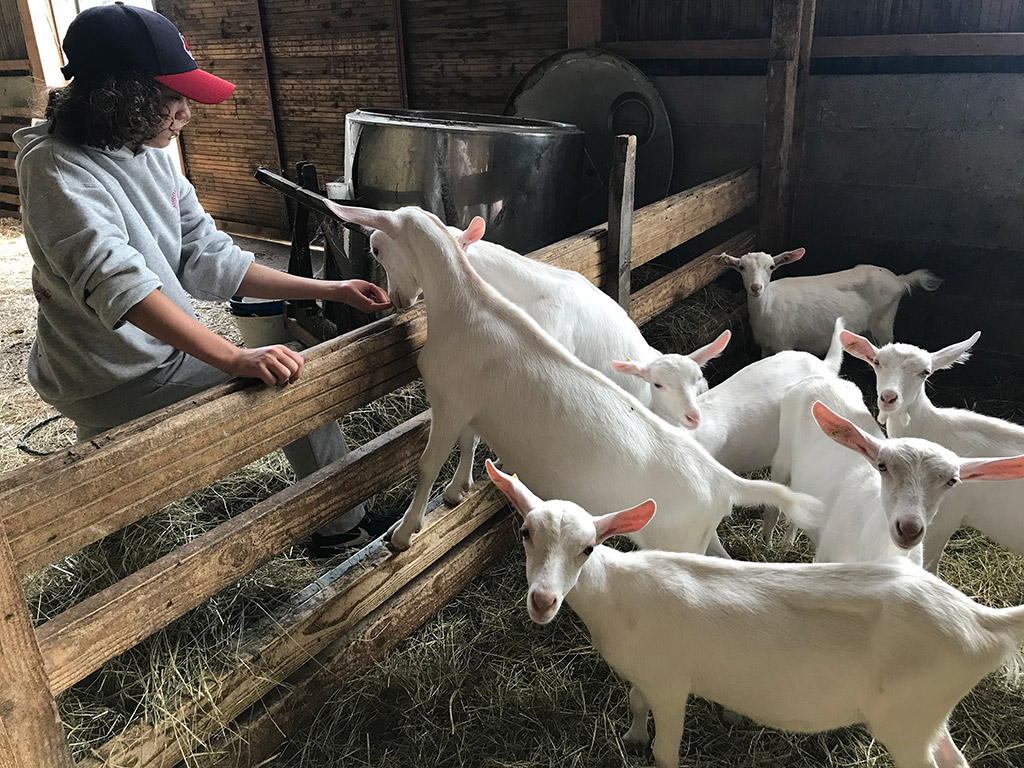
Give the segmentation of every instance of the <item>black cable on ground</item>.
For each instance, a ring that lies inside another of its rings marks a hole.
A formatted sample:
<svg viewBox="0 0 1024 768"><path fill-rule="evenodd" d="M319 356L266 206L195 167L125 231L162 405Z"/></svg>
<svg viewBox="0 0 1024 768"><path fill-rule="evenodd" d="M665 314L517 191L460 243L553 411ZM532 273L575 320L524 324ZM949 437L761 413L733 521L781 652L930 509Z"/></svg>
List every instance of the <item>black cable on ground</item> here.
<svg viewBox="0 0 1024 768"><path fill-rule="evenodd" d="M56 453L56 451L40 451L31 447L27 443L27 439L35 432L39 429L63 417L61 414L47 418L31 427L22 435L17 444L18 449L32 456L44 456Z"/></svg>

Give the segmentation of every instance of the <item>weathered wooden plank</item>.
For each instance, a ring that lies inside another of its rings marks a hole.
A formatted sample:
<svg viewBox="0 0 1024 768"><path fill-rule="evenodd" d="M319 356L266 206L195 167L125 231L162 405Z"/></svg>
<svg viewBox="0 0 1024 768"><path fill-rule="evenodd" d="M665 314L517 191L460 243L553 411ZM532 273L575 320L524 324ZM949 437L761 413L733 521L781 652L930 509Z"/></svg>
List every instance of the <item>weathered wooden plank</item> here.
<svg viewBox="0 0 1024 768"><path fill-rule="evenodd" d="M429 416L425 413L346 455L341 459L236 516L162 558L64 612L35 630L53 691L58 694L107 661L147 637L298 540L330 521L336 514L385 489L413 470L429 433Z"/></svg>
<svg viewBox="0 0 1024 768"><path fill-rule="evenodd" d="M749 252L756 242L756 231L752 229L742 232L692 260L686 264L636 292L633 296L630 308L630 316L638 326L644 324L676 301L683 299L709 283L728 268L721 263L719 256L724 253L739 255Z"/></svg>
<svg viewBox="0 0 1024 768"><path fill-rule="evenodd" d="M210 693L202 699L183 699L166 720L153 724L140 722L95 751L96 757L84 760L78 768L127 765L137 768L171 768L184 757L180 723L188 722L190 738L205 740L219 731L334 640L342 632L354 626L495 515L505 516L505 500L489 483L472 488L466 499L451 511L427 516L425 529L420 533L410 551L396 555L382 548L371 559L350 570L276 622L277 631L257 647L244 651L240 665L205 682L201 689Z"/></svg>
<svg viewBox="0 0 1024 768"><path fill-rule="evenodd" d="M31 66L29 59L12 59L10 60L0 60L0 70L5 71L29 71Z"/></svg>
<svg viewBox="0 0 1024 768"><path fill-rule="evenodd" d="M951 33L825 36L815 37L809 54L813 58L863 58L897 56L1014 56L1024 54L1024 32L980 32L976 33ZM598 46L632 60L658 59L768 59L770 54L770 39L752 39L624 41L602 43Z"/></svg>
<svg viewBox="0 0 1024 768"><path fill-rule="evenodd" d="M605 10L603 0L567 0L567 48L593 47L597 45L604 39L603 34Z"/></svg>
<svg viewBox="0 0 1024 768"><path fill-rule="evenodd" d="M6 535L0 529L0 765L4 768L70 768L74 765L54 699L51 693L21 583L15 567L15 561Z"/></svg>
<svg viewBox="0 0 1024 768"><path fill-rule="evenodd" d="M489 521L466 541L455 548L423 575L349 631L344 633L227 731L224 737L210 745L205 754L194 757L195 768L241 768L260 764L274 754L288 734L294 734L313 720L327 698L381 658L399 642L426 622L435 612L463 589L491 563L510 549L517 541L517 527L507 516L499 515Z"/></svg>
<svg viewBox="0 0 1024 768"><path fill-rule="evenodd" d="M628 312L630 302L631 282L631 252L635 178L636 136L630 135L616 136L613 148L608 184L609 192L607 243L607 264L612 276L605 287L609 294Z"/></svg>

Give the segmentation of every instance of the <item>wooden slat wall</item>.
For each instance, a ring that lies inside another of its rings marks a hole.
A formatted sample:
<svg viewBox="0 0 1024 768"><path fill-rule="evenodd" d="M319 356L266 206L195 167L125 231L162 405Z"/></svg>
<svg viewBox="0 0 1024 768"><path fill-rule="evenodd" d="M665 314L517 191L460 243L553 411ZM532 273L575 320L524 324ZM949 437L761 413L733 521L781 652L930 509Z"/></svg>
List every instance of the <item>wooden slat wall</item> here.
<svg viewBox="0 0 1024 768"><path fill-rule="evenodd" d="M404 29L407 58L410 107L417 109L441 109L500 114L511 91L532 66L547 56L566 47L566 3L543 0L407 0L403 3Z"/></svg>
<svg viewBox="0 0 1024 768"><path fill-rule="evenodd" d="M361 107L402 107L395 0L264 0L265 20L270 74L281 138L284 167L291 178L296 161L307 160L316 163L322 183L341 177L344 169L344 123L346 114Z"/></svg>
<svg viewBox="0 0 1024 768"><path fill-rule="evenodd" d="M29 118L5 116L0 115L0 217L20 217L19 202L19 192L14 167L14 162L17 152L12 137L12 133L22 127L27 126L30 122Z"/></svg>
<svg viewBox="0 0 1024 768"><path fill-rule="evenodd" d="M17 0L0 0L0 60L26 59L28 55L19 13Z"/></svg>
<svg viewBox="0 0 1024 768"><path fill-rule="evenodd" d="M942 3L931 0L873 0L869 2L851 2L847 0L817 0L815 36L827 36L1024 31L1024 0L948 0ZM771 28L771 0L722 0L712 3L689 0L619 0L613 5L611 22L618 40L720 39L725 38L768 38Z"/></svg>
<svg viewBox="0 0 1024 768"><path fill-rule="evenodd" d="M283 229L287 227L286 209L280 195L253 180L252 174L259 165L276 166L278 156L262 49L259 43L259 18L256 0L156 0L155 7L182 30L200 67L234 83L237 91L225 102L218 105L192 104L193 120L183 133L182 142L187 172L206 210L216 218L264 228Z"/></svg>

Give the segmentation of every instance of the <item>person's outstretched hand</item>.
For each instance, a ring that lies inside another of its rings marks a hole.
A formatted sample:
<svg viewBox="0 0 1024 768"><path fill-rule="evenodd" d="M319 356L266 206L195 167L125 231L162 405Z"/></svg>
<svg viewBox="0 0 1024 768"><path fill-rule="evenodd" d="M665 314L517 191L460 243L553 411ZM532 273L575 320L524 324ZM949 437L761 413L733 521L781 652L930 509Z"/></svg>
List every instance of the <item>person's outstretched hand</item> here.
<svg viewBox="0 0 1024 768"><path fill-rule="evenodd" d="M237 353L225 371L234 377L259 379L269 386L284 385L295 381L300 376L304 361L300 354L282 345L274 345L250 349L238 348Z"/></svg>
<svg viewBox="0 0 1024 768"><path fill-rule="evenodd" d="M391 307L391 302L386 291L372 282L358 279L334 282L336 287L330 300L342 302L364 313L376 312Z"/></svg>

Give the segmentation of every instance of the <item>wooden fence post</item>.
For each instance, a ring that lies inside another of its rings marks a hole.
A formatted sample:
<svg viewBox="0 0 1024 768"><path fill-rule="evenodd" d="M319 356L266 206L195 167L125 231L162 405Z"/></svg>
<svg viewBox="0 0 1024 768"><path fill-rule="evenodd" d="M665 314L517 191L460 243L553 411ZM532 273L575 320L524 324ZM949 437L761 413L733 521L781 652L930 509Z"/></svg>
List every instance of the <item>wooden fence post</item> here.
<svg viewBox="0 0 1024 768"><path fill-rule="evenodd" d="M796 130L796 119L803 119L803 102L806 98L806 84L815 0L774 0L771 38L766 87L765 118L763 133L760 190L759 244L761 249L773 253L783 249L788 240L792 216L792 186L794 178L794 165L799 159L799 149L794 142L794 136L802 137L802 130Z"/></svg>
<svg viewBox="0 0 1024 768"><path fill-rule="evenodd" d="M64 731L49 684L11 549L5 530L0 525L0 768L74 768Z"/></svg>
<svg viewBox="0 0 1024 768"><path fill-rule="evenodd" d="M607 255L610 265L617 265L617 269L611 269L612 280L606 290L628 313L631 288L631 261L632 227L634 204L636 142L635 135L620 135L615 138L609 175L608 227L607 234Z"/></svg>

